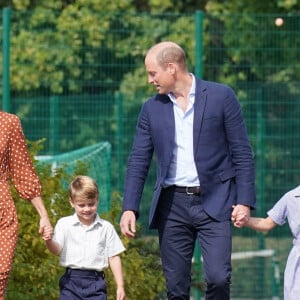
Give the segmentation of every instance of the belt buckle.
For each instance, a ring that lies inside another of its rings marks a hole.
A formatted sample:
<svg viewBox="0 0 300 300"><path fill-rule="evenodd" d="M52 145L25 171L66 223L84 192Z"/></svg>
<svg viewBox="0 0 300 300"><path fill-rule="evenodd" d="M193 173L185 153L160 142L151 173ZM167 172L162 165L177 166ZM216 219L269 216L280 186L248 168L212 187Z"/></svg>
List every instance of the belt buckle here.
<svg viewBox="0 0 300 300"><path fill-rule="evenodd" d="M191 192L188 191L189 187L187 185L186 190L186 194L189 195L193 195L195 193Z"/></svg>

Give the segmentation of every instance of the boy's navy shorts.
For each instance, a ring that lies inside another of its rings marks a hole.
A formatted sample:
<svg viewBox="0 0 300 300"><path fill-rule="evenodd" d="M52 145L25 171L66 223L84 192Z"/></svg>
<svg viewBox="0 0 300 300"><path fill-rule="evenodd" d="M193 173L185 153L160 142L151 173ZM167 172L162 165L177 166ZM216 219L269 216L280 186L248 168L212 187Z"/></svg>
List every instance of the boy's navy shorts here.
<svg viewBox="0 0 300 300"><path fill-rule="evenodd" d="M65 273L63 275L59 280L60 296L59 300L86 300L84 299L93 300L107 300L107 294L105 278L104 272L100 272L93 270L84 270L67 268Z"/></svg>

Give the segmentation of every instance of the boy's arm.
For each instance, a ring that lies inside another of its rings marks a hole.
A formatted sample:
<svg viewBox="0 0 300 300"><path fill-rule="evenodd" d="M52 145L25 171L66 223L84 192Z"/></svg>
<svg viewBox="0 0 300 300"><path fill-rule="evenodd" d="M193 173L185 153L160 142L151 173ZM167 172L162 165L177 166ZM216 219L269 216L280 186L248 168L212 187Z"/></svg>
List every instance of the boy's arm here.
<svg viewBox="0 0 300 300"><path fill-rule="evenodd" d="M121 259L119 255L114 256L110 257L109 258L109 262L110 268L113 274L117 287L117 300L125 300L126 298L124 286L123 275L122 268Z"/></svg>
<svg viewBox="0 0 300 300"><path fill-rule="evenodd" d="M45 241L46 246L51 253L55 255L59 255L62 249L62 248L57 242L52 239L50 239Z"/></svg>
<svg viewBox="0 0 300 300"><path fill-rule="evenodd" d="M245 225L245 226L258 231L266 232L272 229L277 225L270 217L262 218L254 217L250 217L248 221Z"/></svg>

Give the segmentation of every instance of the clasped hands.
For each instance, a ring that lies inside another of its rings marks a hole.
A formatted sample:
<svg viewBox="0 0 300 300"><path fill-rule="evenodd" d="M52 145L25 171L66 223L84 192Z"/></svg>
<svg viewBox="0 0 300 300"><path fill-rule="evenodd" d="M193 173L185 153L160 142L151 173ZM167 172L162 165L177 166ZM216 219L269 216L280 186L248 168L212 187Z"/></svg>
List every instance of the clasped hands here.
<svg viewBox="0 0 300 300"><path fill-rule="evenodd" d="M53 235L53 228L48 217L42 217L40 220L39 234L42 236L43 240L48 240L52 239Z"/></svg>
<svg viewBox="0 0 300 300"><path fill-rule="evenodd" d="M231 217L232 222L235 227L240 228L244 226L249 220L250 216L250 207L245 205L239 204L235 205L232 205L233 209Z"/></svg>

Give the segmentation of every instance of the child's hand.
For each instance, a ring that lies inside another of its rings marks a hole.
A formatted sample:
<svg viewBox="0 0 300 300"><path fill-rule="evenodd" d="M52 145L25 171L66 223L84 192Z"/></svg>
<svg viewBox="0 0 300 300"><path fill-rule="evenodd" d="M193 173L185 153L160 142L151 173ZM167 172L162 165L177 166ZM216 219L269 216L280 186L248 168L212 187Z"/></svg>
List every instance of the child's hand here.
<svg viewBox="0 0 300 300"><path fill-rule="evenodd" d="M126 296L125 291L123 287L118 287L117 290L117 298L115 299L120 300L125 300L126 298Z"/></svg>

